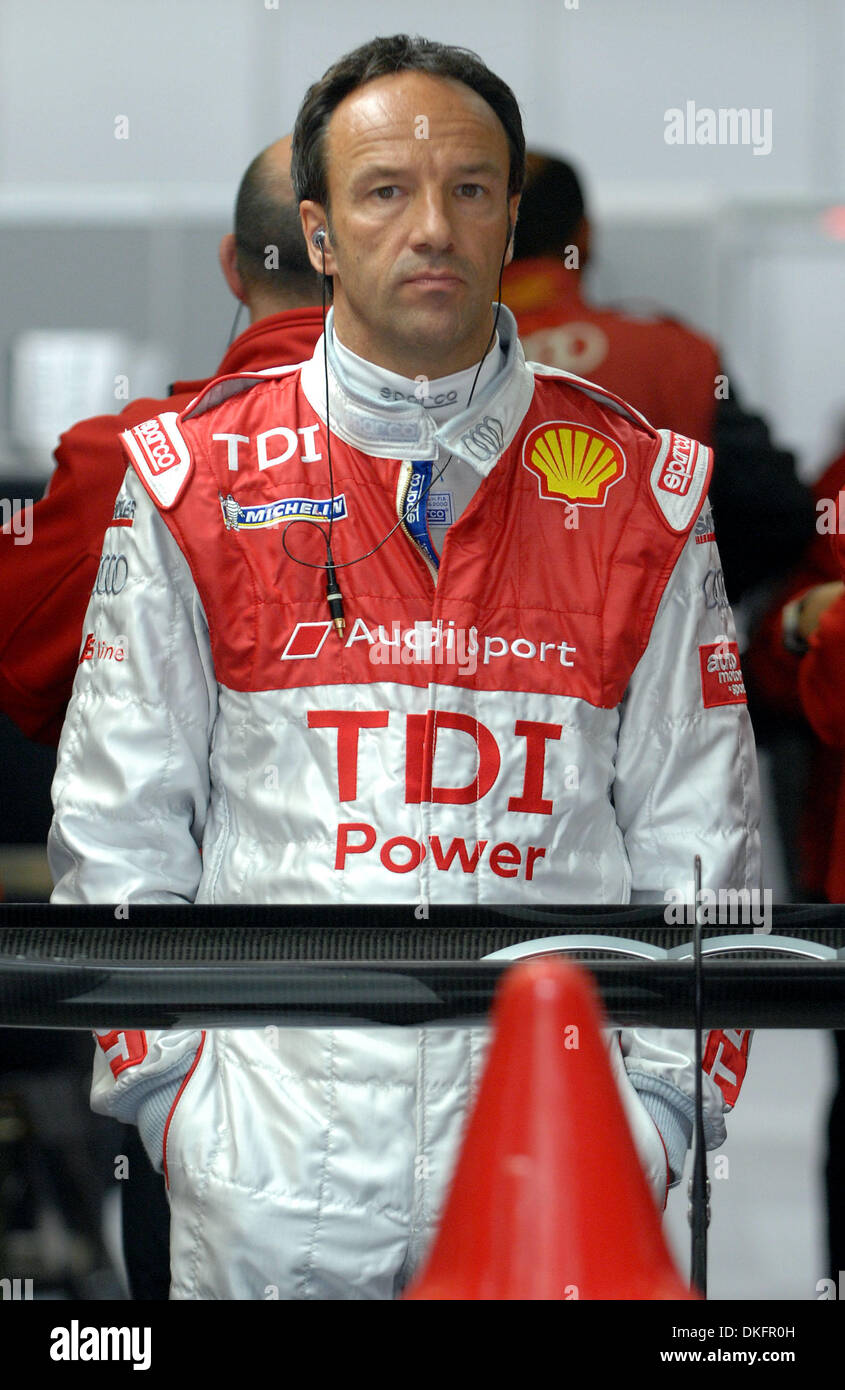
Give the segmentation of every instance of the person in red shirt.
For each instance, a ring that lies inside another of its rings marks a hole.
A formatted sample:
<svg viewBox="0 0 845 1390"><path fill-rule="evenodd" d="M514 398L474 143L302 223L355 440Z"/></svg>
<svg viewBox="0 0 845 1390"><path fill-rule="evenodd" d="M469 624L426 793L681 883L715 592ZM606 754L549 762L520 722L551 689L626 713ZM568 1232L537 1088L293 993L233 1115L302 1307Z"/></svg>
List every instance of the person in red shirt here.
<svg viewBox="0 0 845 1390"><path fill-rule="evenodd" d="M580 181L573 165L546 154L530 151L514 241L514 261L504 270L502 298L515 315L526 356L595 382L634 405L651 423L660 423L713 446L716 459L710 493L723 569L714 579L714 597L735 604L750 590L774 577L779 579L811 540L815 519L810 491L796 477L793 454L773 446L765 421L745 411L714 343L676 320L662 314L637 315L624 309L594 305L585 297L582 277L591 260L592 230Z"/></svg>
<svg viewBox="0 0 845 1390"><path fill-rule="evenodd" d="M798 788L799 818L797 833L797 889L801 900L845 903L845 582L845 536L839 532L839 519L845 512L845 452L831 463L814 485L817 511L817 532L802 561L789 576L763 618L746 659L747 675L754 700L773 717L809 731L811 742L803 787ZM835 1280L845 1264L845 1200L842 1181L845 1156L845 1031L834 1032L839 1080L828 1120L828 1155L826 1165L828 1268Z"/></svg>
<svg viewBox="0 0 845 1390"><path fill-rule="evenodd" d="M249 313L250 325L232 342L217 369L208 379L174 382L166 400L141 399L131 402L119 414L98 416L78 423L62 435L55 453L56 466L44 495L33 507L31 543L16 545L11 521L0 532L0 593L16 596L0 608L0 708L30 739L57 745L78 661L83 619L93 587L101 578L102 543L127 466L120 441L121 432L163 410L180 411L217 376L293 364L309 357L322 330L321 284L307 257L289 177L290 137L284 137L258 155L244 174L236 201L234 231L223 236L219 249L220 267L228 288Z"/></svg>
<svg viewBox="0 0 845 1390"><path fill-rule="evenodd" d="M115 516L115 501L127 469L120 433L163 410L180 411L216 377L292 364L310 357L322 330L321 281L309 263L289 175L291 138L285 137L258 154L245 172L237 196L233 231L223 236L219 248L220 268L230 291L249 314L249 326L233 340L212 378L174 382L167 400L135 399L119 413L86 419L64 433L55 452L56 466L43 499L33 507L31 543L18 546L11 522L0 533L0 593L14 598L0 606L0 709L32 740L57 745L80 654L83 621L94 585L120 582L120 567L103 553L103 535ZM167 1300L169 1288L169 1212L162 1181L151 1167L134 1127L125 1127L120 1141L130 1175L121 1185L125 1259L133 1298ZM10 760L19 779L22 759L14 749ZM44 815L49 825L49 801L45 796Z"/></svg>
<svg viewBox="0 0 845 1390"><path fill-rule="evenodd" d="M669 424L674 430L712 445L720 358L713 342L671 318L662 316L637 317L617 309L590 304L583 294L583 273L590 260L592 232L579 179L571 164L533 152L528 157L527 179L515 235L515 255L503 278L503 298L516 316L526 356L596 382L635 405L649 420Z"/></svg>
<svg viewBox="0 0 845 1390"><path fill-rule="evenodd" d="M756 701L773 716L807 723L814 735L808 781L813 790L804 803L799 836L798 888L802 899L845 902L845 787L842 780L845 739L845 597L841 565L827 528L827 513L835 508L838 493L845 487L845 453L831 463L814 485L819 529L801 561L784 581L760 624L748 655L748 676Z"/></svg>

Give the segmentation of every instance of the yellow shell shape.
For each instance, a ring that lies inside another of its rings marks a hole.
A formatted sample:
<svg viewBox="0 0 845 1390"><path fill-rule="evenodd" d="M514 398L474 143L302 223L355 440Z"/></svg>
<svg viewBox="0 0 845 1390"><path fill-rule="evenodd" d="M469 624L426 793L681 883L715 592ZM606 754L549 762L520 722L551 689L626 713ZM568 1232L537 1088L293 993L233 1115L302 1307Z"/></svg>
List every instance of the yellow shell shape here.
<svg viewBox="0 0 845 1390"><path fill-rule="evenodd" d="M564 496L570 500L585 499L597 499L600 487L619 472L619 457L605 439L587 430L564 427L547 431L538 438L532 449L531 464L545 475L550 493Z"/></svg>

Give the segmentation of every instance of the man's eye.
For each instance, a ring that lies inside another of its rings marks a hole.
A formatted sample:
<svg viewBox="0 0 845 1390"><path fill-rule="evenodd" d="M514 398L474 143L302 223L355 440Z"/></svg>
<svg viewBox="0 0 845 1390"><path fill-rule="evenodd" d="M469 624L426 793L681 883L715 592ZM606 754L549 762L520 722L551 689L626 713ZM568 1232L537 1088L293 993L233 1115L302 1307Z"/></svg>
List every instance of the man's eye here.
<svg viewBox="0 0 845 1390"><path fill-rule="evenodd" d="M477 197L484 192L483 186L476 183L464 183L459 186L459 192L467 195L472 198Z"/></svg>
<svg viewBox="0 0 845 1390"><path fill-rule="evenodd" d="M391 200L394 193L398 191L397 186L393 185L379 187L373 190L375 196L381 200L386 201Z"/></svg>

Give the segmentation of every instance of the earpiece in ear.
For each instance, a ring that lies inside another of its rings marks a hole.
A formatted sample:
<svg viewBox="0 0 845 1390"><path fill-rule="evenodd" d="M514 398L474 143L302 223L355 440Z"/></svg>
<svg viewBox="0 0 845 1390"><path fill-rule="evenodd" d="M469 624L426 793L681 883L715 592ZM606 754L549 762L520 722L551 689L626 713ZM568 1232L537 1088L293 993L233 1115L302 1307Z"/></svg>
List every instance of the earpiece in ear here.
<svg viewBox="0 0 845 1390"><path fill-rule="evenodd" d="M312 242L315 247L320 248L324 246L326 239L326 233L325 229L321 227L316 230L312 237Z"/></svg>

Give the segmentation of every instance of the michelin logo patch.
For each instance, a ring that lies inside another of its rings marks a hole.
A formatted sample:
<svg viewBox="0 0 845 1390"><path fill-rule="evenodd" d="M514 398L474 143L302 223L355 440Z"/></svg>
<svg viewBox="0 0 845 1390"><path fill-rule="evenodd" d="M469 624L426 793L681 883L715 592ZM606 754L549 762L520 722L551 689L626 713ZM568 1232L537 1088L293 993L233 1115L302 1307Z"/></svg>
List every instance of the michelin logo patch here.
<svg viewBox="0 0 845 1390"><path fill-rule="evenodd" d="M220 497L226 529L252 529L275 526L286 520L302 517L337 521L347 518L345 494L341 494L332 499L318 499L298 497L281 498L270 502L251 505L242 505L230 494L227 498Z"/></svg>

